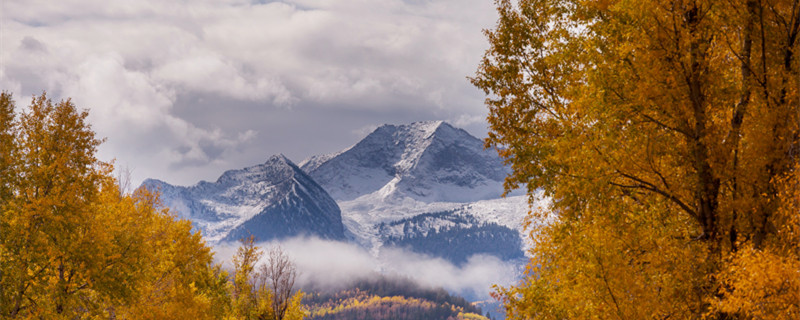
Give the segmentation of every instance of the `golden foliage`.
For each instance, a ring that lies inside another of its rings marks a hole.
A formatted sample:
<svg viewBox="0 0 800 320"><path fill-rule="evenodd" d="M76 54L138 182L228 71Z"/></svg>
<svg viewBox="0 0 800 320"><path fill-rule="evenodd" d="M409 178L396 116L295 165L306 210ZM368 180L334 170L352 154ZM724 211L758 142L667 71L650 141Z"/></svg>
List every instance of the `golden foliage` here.
<svg viewBox="0 0 800 320"><path fill-rule="evenodd" d="M456 318L456 319L461 320L487 320L487 318L483 316L473 313L468 313L460 312Z"/></svg>
<svg viewBox="0 0 800 320"><path fill-rule="evenodd" d="M553 223L532 232L535 247L527 278L517 287L497 289L514 318L731 318L768 317L797 314L796 282L777 280L797 273L798 241L781 236L784 226L796 225L797 209L782 209L791 198L780 192L784 177L796 175L800 149L800 65L796 56L800 49L800 4L797 0L693 1L620 1L498 0L498 25L485 33L491 45L471 82L486 92L491 130L486 145L497 147L514 171L505 184L508 189L526 184L530 194L541 188L553 201L549 213L533 213L533 219L548 218Z"/></svg>
<svg viewBox="0 0 800 320"><path fill-rule="evenodd" d="M730 256L727 264L719 276L723 284L724 298L719 300L716 307L724 312L751 315L757 319L800 319L800 177L794 175L778 180L782 189L779 198L783 200L776 214L775 224L778 229L774 238L769 238L770 243L761 250L756 249L749 243Z"/></svg>
<svg viewBox="0 0 800 320"><path fill-rule="evenodd" d="M273 317L270 290L262 283L255 285L253 269L260 253L251 242L240 249L234 278L230 280L227 273L213 263L213 254L198 232L193 232L190 221L178 219L160 204L157 194L144 189L124 194L120 182L112 177L112 166L95 159L96 148L101 143L86 122L87 112L78 110L69 99L55 104L43 94L34 98L26 111L16 116L12 96L4 91L0 96L0 318L76 319L91 318L139 319L302 319L301 291L291 297L284 318Z"/></svg>
<svg viewBox="0 0 800 320"><path fill-rule="evenodd" d="M323 306L312 310L311 317L319 317L331 314L341 313L341 312L361 309L378 308L388 306L411 306L422 309L431 309L436 305L429 301L421 299L396 296L383 297L374 295L369 295L362 293L337 302L334 306Z"/></svg>
<svg viewBox="0 0 800 320"><path fill-rule="evenodd" d="M215 281L211 280L215 275L210 273L212 255L197 232L193 234L188 221L178 221L165 209L161 209L156 196L143 190L130 194L120 193L117 181L111 177L112 166L97 160L94 155L100 143L85 120L88 114L79 111L69 99L55 104L43 94L33 98L30 107L16 119L11 95L5 92L0 94L2 155L2 195L0 207L0 313L5 318L65 318L108 317L129 318L207 318L211 313L211 302L220 299L212 293Z"/></svg>
<svg viewBox="0 0 800 320"><path fill-rule="evenodd" d="M284 276L295 276L292 264L280 249L273 249L270 253L278 255L282 258L279 262L271 255L269 261L258 270L255 269L263 253L255 243L254 237L252 236L247 239L243 239L241 244L233 258L234 270L231 292L231 310L225 319L248 319L300 320L305 316L305 310L302 304L304 293L300 290L293 290L294 280L290 284L279 282ZM270 268L282 263L286 266L291 266L292 270L284 270L291 274L271 275ZM278 295L274 292L286 292L285 296Z"/></svg>

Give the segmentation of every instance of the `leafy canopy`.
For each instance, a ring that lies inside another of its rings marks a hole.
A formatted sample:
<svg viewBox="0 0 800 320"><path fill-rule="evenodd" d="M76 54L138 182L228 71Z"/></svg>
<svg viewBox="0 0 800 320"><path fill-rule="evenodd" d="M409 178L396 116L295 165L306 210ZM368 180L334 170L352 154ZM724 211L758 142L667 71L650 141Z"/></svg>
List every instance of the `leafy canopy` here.
<svg viewBox="0 0 800 320"><path fill-rule="evenodd" d="M797 209L798 161L800 154L799 48L800 4L797 0L697 1L633 0L625 1L497 0L499 19L496 28L486 31L490 46L471 82L485 91L491 129L486 145L495 146L514 170L505 183L508 190L526 184L530 195L539 188L554 201L547 212L532 212L532 220L552 215L553 223L531 232L535 244L527 278L516 287L498 289L513 318L719 318L798 318L798 268L797 213Z"/></svg>
<svg viewBox="0 0 800 320"><path fill-rule="evenodd" d="M271 291L261 282L257 282L252 270L258 260L257 251L251 244L240 249L249 252L249 260L237 260L237 266L251 265L246 268L238 268L232 278L218 265L213 264L213 254L198 232L193 232L190 221L179 220L159 202L157 194L144 189L126 194L125 183L112 178L113 167L96 159L95 154L100 143L86 120L88 113L80 110L69 100L54 103L43 94L34 97L26 110L17 113L12 95L3 91L0 95L0 319L73 319L96 318L119 319L255 319L272 318ZM281 306L280 319L301 319L304 313L299 302L303 293L297 293ZM268 298L242 303L242 295ZM260 283L259 287L248 287L249 283Z"/></svg>

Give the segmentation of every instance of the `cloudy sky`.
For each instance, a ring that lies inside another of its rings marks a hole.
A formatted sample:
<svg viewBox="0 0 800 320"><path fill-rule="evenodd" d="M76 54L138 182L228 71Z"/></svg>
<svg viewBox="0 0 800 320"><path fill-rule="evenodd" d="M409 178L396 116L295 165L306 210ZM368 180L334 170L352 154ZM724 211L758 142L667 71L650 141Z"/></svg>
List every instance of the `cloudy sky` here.
<svg viewBox="0 0 800 320"><path fill-rule="evenodd" d="M480 30L493 27L496 17L492 0L287 0L283 1L231 0L0 0L0 89L13 92L18 106L28 105L30 96L46 90L53 99L69 97L80 107L90 109L90 120L97 134L108 139L99 152L103 160L116 159L116 166L130 168L135 184L151 176L175 184L193 184L199 180L214 180L225 170L263 163L270 155L282 153L297 162L311 155L337 151L352 145L380 124L444 119L483 138L486 127L482 92L470 85L466 77L473 74L487 44Z"/></svg>

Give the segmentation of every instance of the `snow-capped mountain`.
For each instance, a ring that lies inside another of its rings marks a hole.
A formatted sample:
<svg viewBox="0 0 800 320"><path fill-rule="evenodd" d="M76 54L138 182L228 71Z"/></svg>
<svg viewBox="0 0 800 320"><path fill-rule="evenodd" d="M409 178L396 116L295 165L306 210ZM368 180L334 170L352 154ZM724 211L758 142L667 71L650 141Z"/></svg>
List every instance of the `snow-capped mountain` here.
<svg viewBox="0 0 800 320"><path fill-rule="evenodd" d="M526 196L501 197L503 190L502 184L508 170L494 150L485 150L482 141L442 121L382 126L348 149L330 154L311 157L297 166L284 156L273 156L266 163L243 169L227 171L215 182L202 181L191 187L174 186L158 180L146 180L143 186L161 191L164 203L184 218L190 219L210 243L234 241L252 234L260 240L306 235L328 239L353 241L368 249L377 257L384 247L403 247L421 253L443 258L457 264L464 263L473 254L493 255L504 260L523 258L524 243L523 219L530 207Z"/></svg>
<svg viewBox="0 0 800 320"><path fill-rule="evenodd" d="M337 201L347 201L378 192L381 198L410 198L425 202L463 202L497 198L502 192L502 182L508 172L494 150L484 150L483 142L461 129L457 129L442 121L413 123L408 125L383 125L352 147L339 153L313 157L301 163L301 168L325 188Z"/></svg>
<svg viewBox="0 0 800 320"><path fill-rule="evenodd" d="M161 200L181 217L192 220L194 226L201 231L209 242L235 241L253 234L258 240L267 240L302 235L315 236L326 239L344 240L344 230L339 207L326 191L303 171L283 155L272 157L262 164L238 170L227 171L215 182L202 181L191 187L174 186L158 180L148 179L142 184L149 189L161 191Z"/></svg>
<svg viewBox="0 0 800 320"><path fill-rule="evenodd" d="M491 254L507 260L522 257L522 220L529 210L526 196L501 197L503 190L502 183L508 172L501 159L494 150L485 150L482 141L444 122L431 122L420 122L404 125L383 125L352 147L337 153L312 157L302 162L300 166L338 201L349 238L370 249L377 255L383 246L398 246L461 263L472 254Z"/></svg>

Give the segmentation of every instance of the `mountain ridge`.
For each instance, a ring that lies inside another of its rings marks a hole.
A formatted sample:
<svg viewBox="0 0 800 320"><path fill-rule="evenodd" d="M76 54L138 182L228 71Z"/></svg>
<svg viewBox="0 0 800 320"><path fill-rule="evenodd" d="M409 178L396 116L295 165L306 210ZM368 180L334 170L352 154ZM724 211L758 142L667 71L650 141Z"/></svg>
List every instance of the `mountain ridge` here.
<svg viewBox="0 0 800 320"><path fill-rule="evenodd" d="M341 222L341 211L336 203L325 190L289 159L282 154L270 157L265 163L240 169L227 170L214 182L201 181L192 186L174 186L160 180L146 179L141 186L160 191L165 205L175 210L180 217L192 220L194 227L202 231L208 241L235 241L253 234L260 240L302 235L311 235L326 239L344 240L344 228Z"/></svg>
<svg viewBox="0 0 800 320"><path fill-rule="evenodd" d="M263 164L226 171L214 182L201 181L189 187L173 186L159 180L147 180L143 185L161 190L166 204L180 213L181 217L190 219L211 243L233 241L255 234L262 240L295 236L314 236L326 239L351 241L360 245L378 257L383 247L400 246L416 252L446 259L460 265L472 254L493 254L503 260L521 258L524 251L522 220L528 210L528 199L523 196L502 197L504 179L509 171L494 150L486 150L481 140L443 121L426 121L396 125L382 125L352 146L337 152L309 157L297 165L283 155L273 156ZM431 215L422 224L411 218L426 214ZM391 235L381 234L393 229ZM502 248L493 253L491 248Z"/></svg>
<svg viewBox="0 0 800 320"><path fill-rule="evenodd" d="M311 157L303 161L301 168L317 181L338 201L346 201L379 191L384 197L403 196L427 202L462 202L498 198L502 192L502 182L508 172L494 151L483 149L483 142L461 129L455 128L443 121L427 121L401 125L382 125L353 146L337 153Z"/></svg>
<svg viewBox="0 0 800 320"><path fill-rule="evenodd" d="M522 220L527 211L528 202L525 196L502 197L504 180L509 171L495 150L485 150L483 142L461 129L456 128L443 121L427 121L397 125L386 124L377 128L356 144L341 151L306 159L301 167L336 199L342 211L343 221L351 238L377 256L384 246L400 246L416 252L443 258L457 264L463 263L466 257L476 254L492 254L486 247L508 247L494 254L501 259L518 259L524 255ZM442 214L420 226L404 223L400 231L389 236L381 233L388 231L387 226L423 215L454 211L470 223L454 223ZM486 246L474 246L481 238L493 243ZM436 246L450 249L442 250L427 248Z"/></svg>

